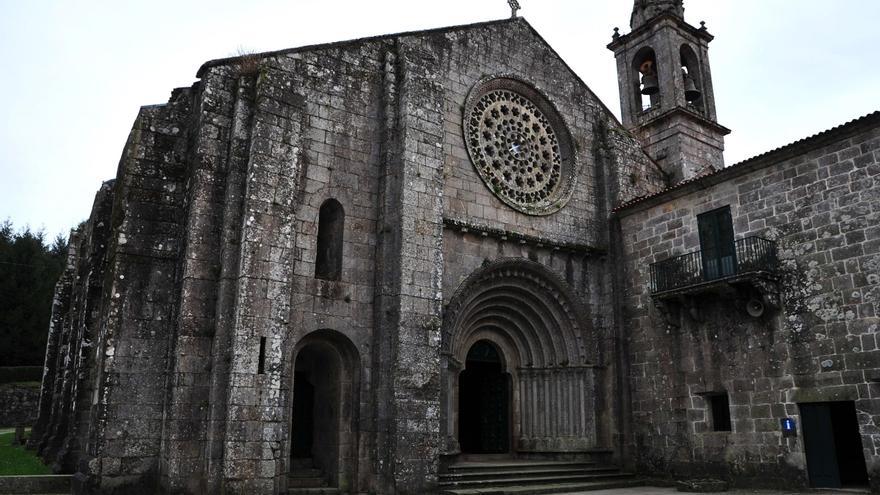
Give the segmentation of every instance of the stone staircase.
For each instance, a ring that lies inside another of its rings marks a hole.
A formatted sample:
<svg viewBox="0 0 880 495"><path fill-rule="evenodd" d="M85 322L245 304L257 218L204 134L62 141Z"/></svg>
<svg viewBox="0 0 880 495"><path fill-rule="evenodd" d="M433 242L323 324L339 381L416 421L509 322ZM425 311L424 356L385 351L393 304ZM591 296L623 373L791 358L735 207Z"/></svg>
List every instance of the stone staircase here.
<svg viewBox="0 0 880 495"><path fill-rule="evenodd" d="M315 467L311 459L294 459L292 463L292 470L289 477L288 484L288 495L339 495L339 489L327 486L327 479L322 470Z"/></svg>
<svg viewBox="0 0 880 495"><path fill-rule="evenodd" d="M590 461L552 461L501 460L478 462L461 462L449 466L446 473L439 475L439 493L443 495L513 495L556 494L641 486L644 482L632 474L622 472L619 468Z"/></svg>

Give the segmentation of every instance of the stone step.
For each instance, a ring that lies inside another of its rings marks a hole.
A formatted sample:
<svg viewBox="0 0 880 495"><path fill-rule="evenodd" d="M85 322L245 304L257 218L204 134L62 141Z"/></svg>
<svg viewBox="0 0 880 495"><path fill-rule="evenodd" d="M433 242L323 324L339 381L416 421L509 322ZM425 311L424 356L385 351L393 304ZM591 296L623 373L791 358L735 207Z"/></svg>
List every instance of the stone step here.
<svg viewBox="0 0 880 495"><path fill-rule="evenodd" d="M291 476L288 481L288 488L309 488L326 487L328 482L322 477L297 477Z"/></svg>
<svg viewBox="0 0 880 495"><path fill-rule="evenodd" d="M632 474L616 472L596 474L573 473L559 476L525 475L507 476L484 479L444 482L439 483L440 488L465 488L469 489L486 488L521 487L548 484L577 483L586 483L603 481L627 480L632 478Z"/></svg>
<svg viewBox="0 0 880 495"><path fill-rule="evenodd" d="M290 495L339 495L340 493L337 488L327 487L315 487L311 488L289 488L287 493Z"/></svg>
<svg viewBox="0 0 880 495"><path fill-rule="evenodd" d="M305 469L310 469L314 468L314 463L312 458L291 458L291 466L294 470Z"/></svg>
<svg viewBox="0 0 880 495"><path fill-rule="evenodd" d="M290 473L290 477L323 477L323 471L319 469L315 468L297 468Z"/></svg>
<svg viewBox="0 0 880 495"><path fill-rule="evenodd" d="M439 491L441 495L536 495L559 494L569 494L577 492L605 490L643 486L644 481L630 474L628 478L609 481L602 481L578 483L551 483L525 486L470 489L464 488L443 488Z"/></svg>
<svg viewBox="0 0 880 495"><path fill-rule="evenodd" d="M509 460L507 461L475 462L461 462L450 465L448 468L448 473L474 471L508 471L518 472L524 469L543 468L554 468L561 469L565 468L578 469L586 469L598 465L594 462L588 461L539 461L517 460Z"/></svg>
<svg viewBox="0 0 880 495"><path fill-rule="evenodd" d="M513 474L522 475L561 476L575 474L593 474L614 473L619 472L619 468L608 466L524 466L516 471L492 470L467 470L442 474L438 477L440 482L451 481L460 481L480 479L488 479L509 476Z"/></svg>
<svg viewBox="0 0 880 495"><path fill-rule="evenodd" d="M323 488L327 488L327 481L322 470L314 467L311 459L295 459L293 469L289 474L288 485L289 489Z"/></svg>

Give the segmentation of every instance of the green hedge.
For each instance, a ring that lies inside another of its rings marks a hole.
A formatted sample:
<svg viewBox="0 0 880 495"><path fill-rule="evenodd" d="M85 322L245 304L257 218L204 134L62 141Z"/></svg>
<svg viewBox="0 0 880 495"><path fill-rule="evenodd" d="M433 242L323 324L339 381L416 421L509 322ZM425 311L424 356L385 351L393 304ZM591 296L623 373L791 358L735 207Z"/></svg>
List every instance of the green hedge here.
<svg viewBox="0 0 880 495"><path fill-rule="evenodd" d="M0 384L19 382L39 382L42 380L43 368L42 366L16 366L12 367L0 367Z"/></svg>

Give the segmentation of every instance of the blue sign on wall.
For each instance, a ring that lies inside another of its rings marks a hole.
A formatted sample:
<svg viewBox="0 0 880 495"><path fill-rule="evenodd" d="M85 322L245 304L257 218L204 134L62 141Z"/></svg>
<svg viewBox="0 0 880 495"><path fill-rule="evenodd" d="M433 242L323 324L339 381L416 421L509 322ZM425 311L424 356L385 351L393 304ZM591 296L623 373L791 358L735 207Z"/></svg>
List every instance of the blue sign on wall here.
<svg viewBox="0 0 880 495"><path fill-rule="evenodd" d="M787 417L785 418L781 418L781 426L783 434L783 437L797 437L797 432L796 421L792 418Z"/></svg>

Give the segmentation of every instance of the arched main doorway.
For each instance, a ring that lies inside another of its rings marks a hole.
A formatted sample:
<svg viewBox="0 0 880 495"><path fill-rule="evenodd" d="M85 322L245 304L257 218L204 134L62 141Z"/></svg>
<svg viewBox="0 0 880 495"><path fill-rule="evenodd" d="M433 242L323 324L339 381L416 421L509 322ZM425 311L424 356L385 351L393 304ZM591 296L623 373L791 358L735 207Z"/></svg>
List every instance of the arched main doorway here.
<svg viewBox="0 0 880 495"><path fill-rule="evenodd" d="M507 259L483 266L466 279L453 296L444 315L442 348L443 376L442 400L446 416L443 426L446 455L474 453L502 453L545 454L585 452L597 447L596 413L597 403L595 391L597 379L596 350L598 346L578 297L561 278L541 264L521 259Z"/></svg>
<svg viewBox="0 0 880 495"><path fill-rule="evenodd" d="M459 378L459 435L462 452L484 454L508 452L510 447L510 376L505 372L503 358L496 346L486 339L475 343L468 352L465 367Z"/></svg>
<svg viewBox="0 0 880 495"><path fill-rule="evenodd" d="M345 491L353 487L357 468L357 426L359 363L357 352L353 344L342 334L329 330L320 330L306 336L297 346L294 352L293 392L290 413L290 473L308 471L324 478L328 485Z"/></svg>

